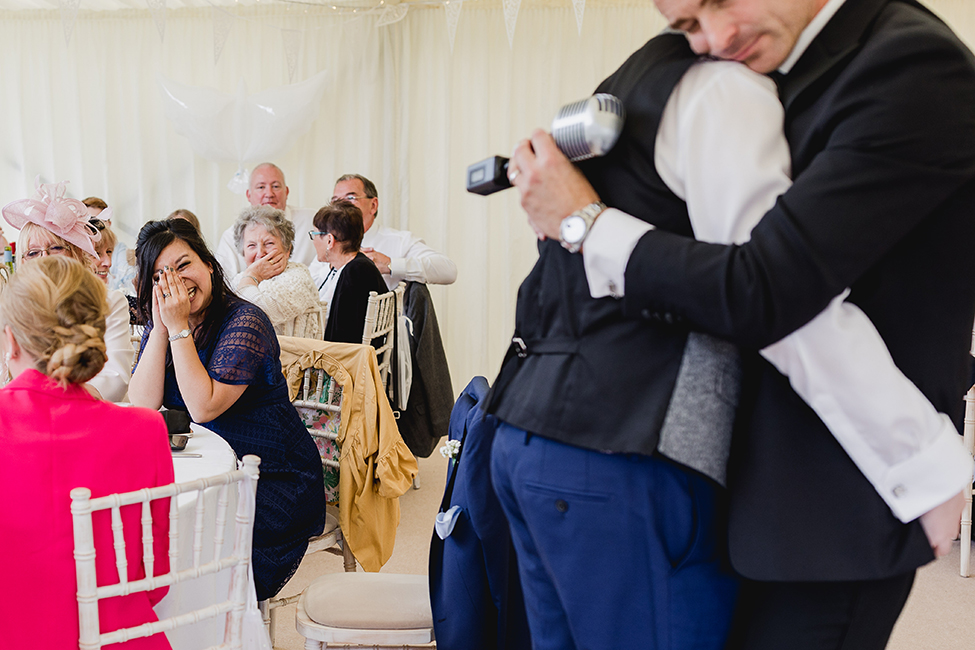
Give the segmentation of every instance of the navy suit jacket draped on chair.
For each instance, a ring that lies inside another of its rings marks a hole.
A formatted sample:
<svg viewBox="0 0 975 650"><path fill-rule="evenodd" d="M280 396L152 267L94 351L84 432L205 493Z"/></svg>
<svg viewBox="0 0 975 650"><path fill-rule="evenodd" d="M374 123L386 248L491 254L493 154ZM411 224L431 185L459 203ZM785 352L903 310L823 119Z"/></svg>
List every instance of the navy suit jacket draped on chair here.
<svg viewBox="0 0 975 650"><path fill-rule="evenodd" d="M443 540L434 532L429 563L430 593L437 647L441 650L474 650L531 648L514 551L507 522L493 488L490 473L490 457L497 421L495 417L484 413L481 406L490 386L484 377L474 377L459 397L451 413L449 439L462 441L459 460L451 463L441 513L454 505L461 509L451 533Z"/></svg>

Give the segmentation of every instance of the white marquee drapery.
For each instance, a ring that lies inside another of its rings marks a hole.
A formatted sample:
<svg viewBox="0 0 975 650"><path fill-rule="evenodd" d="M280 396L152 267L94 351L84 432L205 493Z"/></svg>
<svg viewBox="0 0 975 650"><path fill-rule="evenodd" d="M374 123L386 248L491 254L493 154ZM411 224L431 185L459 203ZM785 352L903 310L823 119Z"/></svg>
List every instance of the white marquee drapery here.
<svg viewBox="0 0 975 650"><path fill-rule="evenodd" d="M309 132L276 162L285 170L294 206L317 207L328 201L336 176L357 171L375 180L380 189L380 219L388 225L409 229L456 261L459 273L454 286L432 288L457 391L476 373L494 377L513 328L516 290L536 258L535 242L513 191L485 198L464 192L465 166L494 153L505 154L534 128L548 126L558 106L590 94L597 83L664 25L649 0L587 0L581 32L572 0L523 0L510 44L501 0L466 0L456 19L453 47L443 6L416 3L401 20L376 28L379 14L339 15L328 6L288 3L235 5L233 24L220 26L221 43L215 44L215 10L207 6L166 10L164 39L147 7L114 11L89 11L89 0L83 0L68 44L58 10L0 11L0 203L29 196L37 173L45 180L69 180L71 196L101 195L114 207L116 231L130 245L144 220L161 218L177 207L191 208L202 220L206 237L214 244L244 203L225 187L237 166L201 159L165 119L156 79L157 72L181 83L233 93L242 77L251 92L295 82L301 82L326 69L329 75L320 111ZM942 15L969 44L975 43L975 3L970 0L930 0L927 4ZM282 47L284 30L300 33L300 47ZM0 8L46 5L19 0L0 0Z"/></svg>

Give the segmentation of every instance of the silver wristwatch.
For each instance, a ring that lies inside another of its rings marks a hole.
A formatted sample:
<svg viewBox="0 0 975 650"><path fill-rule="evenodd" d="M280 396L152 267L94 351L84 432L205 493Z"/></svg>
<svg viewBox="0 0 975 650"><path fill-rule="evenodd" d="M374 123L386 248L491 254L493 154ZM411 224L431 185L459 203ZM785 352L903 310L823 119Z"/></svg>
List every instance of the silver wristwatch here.
<svg viewBox="0 0 975 650"><path fill-rule="evenodd" d="M559 239L562 246L572 253L579 252L595 220L607 207L604 203L596 201L567 216L561 221Z"/></svg>
<svg viewBox="0 0 975 650"><path fill-rule="evenodd" d="M191 329L184 329L179 332L175 334L169 336L168 339L171 342L181 339L188 338L191 334Z"/></svg>

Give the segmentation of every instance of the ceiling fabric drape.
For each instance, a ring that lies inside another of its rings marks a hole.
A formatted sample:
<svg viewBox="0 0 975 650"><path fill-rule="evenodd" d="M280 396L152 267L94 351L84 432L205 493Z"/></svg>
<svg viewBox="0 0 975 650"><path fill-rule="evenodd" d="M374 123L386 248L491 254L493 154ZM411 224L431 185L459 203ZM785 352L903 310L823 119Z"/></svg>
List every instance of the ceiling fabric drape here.
<svg viewBox="0 0 975 650"><path fill-rule="evenodd" d="M458 263L458 281L450 287L432 287L456 391L477 373L493 379L512 333L517 288L537 257L535 240L513 191L486 198L465 193L465 166L493 154L508 155L516 142L538 127L546 128L560 105L590 95L596 84L665 24L649 1L590 0L586 5L581 36L571 2L522 2L510 48L501 3L469 0L462 6L452 52L443 7L412 6L402 21L376 28L377 15L338 16L329 8L296 3L229 7L235 18L215 64L213 12L210 8L168 10L163 41L148 10L87 11L83 0L68 44L57 11L4 11L0 19L0 203L28 196L38 173L44 181L69 180L68 193L76 198L97 194L113 206L119 237L130 246L143 222L164 217L175 208L188 208L200 217L207 240L213 245L246 201L226 188L237 167L235 162L214 162L197 155L164 115L157 76L233 95L243 78L250 94L290 83L285 38L298 38L293 83L301 82L324 70L328 75L319 112L307 133L274 161L284 169L290 189L289 205L316 208L328 201L336 176L355 171L374 179L380 191L380 222L412 231ZM933 0L927 4L946 18L970 45L975 41L975 4L969 0Z"/></svg>

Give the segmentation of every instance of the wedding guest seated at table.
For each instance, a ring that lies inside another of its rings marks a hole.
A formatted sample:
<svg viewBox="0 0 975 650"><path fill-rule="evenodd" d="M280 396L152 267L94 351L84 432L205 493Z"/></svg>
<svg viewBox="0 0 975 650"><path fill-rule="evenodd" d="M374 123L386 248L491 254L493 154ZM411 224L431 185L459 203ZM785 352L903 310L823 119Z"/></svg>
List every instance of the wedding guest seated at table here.
<svg viewBox="0 0 975 650"><path fill-rule="evenodd" d="M278 340L267 316L257 307L233 294L225 284L222 269L196 229L183 219L147 222L138 234L137 247L140 310L147 322L130 388L130 401L138 406L187 410L195 423L202 424L225 439L239 457L254 453L262 458L253 544L253 565L258 600L264 600L276 594L292 575L304 555L309 537L322 533L325 513L323 474L317 449L289 399L288 390L281 370Z"/></svg>
<svg viewBox="0 0 975 650"><path fill-rule="evenodd" d="M321 339L322 333L319 314L308 311L320 308L317 290L305 265L290 261L295 235L294 226L280 209L262 205L243 208L234 226L235 246L246 262L246 269L233 278L232 285L240 296L261 308L268 316L277 334L289 335L293 332L302 332L303 337Z"/></svg>
<svg viewBox="0 0 975 650"><path fill-rule="evenodd" d="M331 267L325 278L318 283L320 287L319 295L327 303L327 318L324 339L329 341L353 343L361 343L369 294L371 290L384 295L388 290L381 274L376 266L360 249L364 231L361 211L351 202L337 199L319 210L313 220L316 230L310 233L319 261L327 262Z"/></svg>
<svg viewBox="0 0 975 650"><path fill-rule="evenodd" d="M192 224L197 231L202 233L200 222L198 218L194 213L187 209L180 208L175 210L166 217L167 220L178 219L183 219Z"/></svg>
<svg viewBox="0 0 975 650"><path fill-rule="evenodd" d="M37 192L33 198L11 202L2 209L3 218L13 227L20 229L17 250L18 268L49 255L63 255L74 258L96 273L95 266L98 255L96 248L102 237L93 224L87 208L80 200L65 198L65 182L54 184L37 184ZM134 352L130 341L128 303L121 291L108 291L107 296L107 321L105 338L108 360L101 371L86 384L88 389L107 401L116 402L125 400Z"/></svg>
<svg viewBox="0 0 975 650"><path fill-rule="evenodd" d="M0 610L0 648L78 648L79 630L70 491L77 487L88 487L94 497L170 484L175 478L163 417L147 409L121 407L93 398L83 386L100 371L106 360L106 289L84 265L66 256L53 256L34 261L18 270L0 295L0 347L14 380L0 391L0 428L4 438L0 450L0 531L0 555L5 558L3 575L6 586L25 590L23 599L11 596ZM164 588L99 602L102 633L158 620L152 608L168 590ZM118 583L110 515L106 510L93 516L98 585ZM139 508L134 506L120 510L125 532L128 582L145 578ZM168 572L168 498L151 502L155 575ZM111 647L152 650L171 648L164 633Z"/></svg>
<svg viewBox="0 0 975 650"><path fill-rule="evenodd" d="M108 286L110 290L120 290L126 295L135 295L135 287L134 283L135 269L128 256L129 251L127 246L112 235L113 240L110 269L108 277ZM97 219L110 229L112 226L113 210L103 199L93 196L82 200L86 207L90 216Z"/></svg>
<svg viewBox="0 0 975 650"><path fill-rule="evenodd" d="M92 217L89 222L100 235L100 239L95 244L96 258L93 265L96 277L108 286L109 282L114 250L117 242L117 238L109 225L96 217Z"/></svg>

